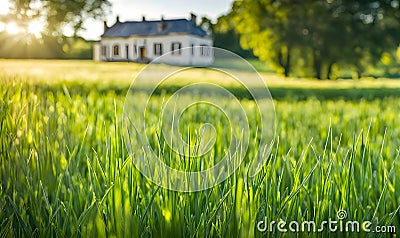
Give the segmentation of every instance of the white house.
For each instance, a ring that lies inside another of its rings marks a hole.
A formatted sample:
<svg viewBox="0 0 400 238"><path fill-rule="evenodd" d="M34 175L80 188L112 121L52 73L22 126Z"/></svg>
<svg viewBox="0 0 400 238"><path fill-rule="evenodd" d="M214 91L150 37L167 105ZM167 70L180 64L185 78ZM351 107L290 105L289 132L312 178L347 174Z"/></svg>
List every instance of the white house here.
<svg viewBox="0 0 400 238"><path fill-rule="evenodd" d="M104 33L101 37L101 41L95 45L93 56L95 61L123 61L142 62L147 63L169 52L171 52L157 61L159 62L174 65L205 65L213 63L213 52L211 47L213 44L211 37L206 31L196 24L196 16L191 13L191 19L171 19L169 20L163 19L155 21L147 21L144 16L142 21L136 21L120 22L119 17L113 26L109 27L104 22Z"/></svg>

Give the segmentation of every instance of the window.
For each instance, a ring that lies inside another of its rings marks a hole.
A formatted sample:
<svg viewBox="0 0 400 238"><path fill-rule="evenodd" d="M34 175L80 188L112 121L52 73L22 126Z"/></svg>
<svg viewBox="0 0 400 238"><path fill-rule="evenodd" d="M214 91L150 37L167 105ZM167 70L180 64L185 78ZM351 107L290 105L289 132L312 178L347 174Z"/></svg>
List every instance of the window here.
<svg viewBox="0 0 400 238"><path fill-rule="evenodd" d="M120 54L119 45L115 45L113 48L113 55L115 56L119 56Z"/></svg>
<svg viewBox="0 0 400 238"><path fill-rule="evenodd" d="M107 55L107 46L102 46L101 49L101 56L106 57Z"/></svg>
<svg viewBox="0 0 400 238"><path fill-rule="evenodd" d="M125 47L126 55L126 59L129 59L129 46L127 43Z"/></svg>
<svg viewBox="0 0 400 238"><path fill-rule="evenodd" d="M211 48L207 45L201 45L200 52L202 57L203 56L210 56L211 52Z"/></svg>
<svg viewBox="0 0 400 238"><path fill-rule="evenodd" d="M195 51L194 44L191 44L191 52L192 56L195 55Z"/></svg>
<svg viewBox="0 0 400 238"><path fill-rule="evenodd" d="M163 50L162 45L161 43L155 43L154 46L154 55L161 55L163 54Z"/></svg>
<svg viewBox="0 0 400 238"><path fill-rule="evenodd" d="M173 42L171 46L171 50L173 55L181 55L181 52L182 44L178 42Z"/></svg>

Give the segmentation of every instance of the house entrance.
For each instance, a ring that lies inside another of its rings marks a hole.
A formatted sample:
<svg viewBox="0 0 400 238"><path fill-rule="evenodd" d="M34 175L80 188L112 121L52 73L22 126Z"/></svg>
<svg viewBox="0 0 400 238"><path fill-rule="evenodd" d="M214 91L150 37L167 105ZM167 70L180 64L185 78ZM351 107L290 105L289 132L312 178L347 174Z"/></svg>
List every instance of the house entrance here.
<svg viewBox="0 0 400 238"><path fill-rule="evenodd" d="M146 54L147 52L145 47L140 47L140 57L142 60L146 58L147 55Z"/></svg>

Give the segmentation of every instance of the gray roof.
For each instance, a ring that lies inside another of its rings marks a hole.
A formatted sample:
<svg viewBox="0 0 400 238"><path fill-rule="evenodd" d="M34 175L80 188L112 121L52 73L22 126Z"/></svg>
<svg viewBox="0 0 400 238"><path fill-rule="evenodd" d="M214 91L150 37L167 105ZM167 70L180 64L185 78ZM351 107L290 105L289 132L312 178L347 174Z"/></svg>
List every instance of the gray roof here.
<svg viewBox="0 0 400 238"><path fill-rule="evenodd" d="M117 22L112 26L106 30L102 37L126 37L134 35L146 36L161 35L166 35L170 34L183 33L200 36L203 37L208 35L200 26L195 25L192 21L185 19L175 19L173 20L142 21ZM164 24L162 28L160 27L162 23Z"/></svg>

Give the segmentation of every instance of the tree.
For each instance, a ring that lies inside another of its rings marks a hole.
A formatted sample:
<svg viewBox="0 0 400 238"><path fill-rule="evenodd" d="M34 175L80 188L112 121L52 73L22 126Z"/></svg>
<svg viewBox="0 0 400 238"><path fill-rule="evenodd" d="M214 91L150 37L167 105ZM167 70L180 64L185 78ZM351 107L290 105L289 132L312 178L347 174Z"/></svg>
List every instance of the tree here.
<svg viewBox="0 0 400 238"><path fill-rule="evenodd" d="M71 27L76 35L78 31L82 29L84 21L91 18L98 19L104 16L107 9L110 5L109 0L30 0L11 1L12 6L8 15L6 18L10 21L16 22L19 26L26 27L28 23L35 19L39 19L47 23L47 35L63 37L62 31L65 26Z"/></svg>
<svg viewBox="0 0 400 238"><path fill-rule="evenodd" d="M13 58L72 58L70 57L88 58L92 45L84 42L81 38L77 36L79 31L83 29L83 25L84 21L91 18L98 19L104 17L110 4L109 0L20 0L11 2L12 6L8 15L0 15L0 22L7 23L13 22L21 31L17 34L9 34L6 32L0 32L0 57ZM32 33L31 24L37 22L45 27L39 36ZM73 29L74 35L72 38L64 35L64 28L66 27ZM80 48L84 52L78 53L70 47Z"/></svg>
<svg viewBox="0 0 400 238"><path fill-rule="evenodd" d="M233 3L232 9L229 15L233 19L236 31L240 33L240 38L242 46L253 51L261 60L269 61L275 65L278 70L288 77L292 70L292 65L297 62L313 62L305 64L313 68L315 78L331 78L333 66L343 64L355 66L360 76L368 64L375 64L386 51L396 50L398 44L400 23L399 0L357 0L353 1L337 0L241 0Z"/></svg>
<svg viewBox="0 0 400 238"><path fill-rule="evenodd" d="M254 56L250 50L244 50L239 43L240 39L239 34L235 30L234 24L229 15L220 16L215 24L209 19L202 16L200 25L202 28L207 30L212 33L213 42L215 47L223 48L235 53L245 58L254 58Z"/></svg>
<svg viewBox="0 0 400 238"><path fill-rule="evenodd" d="M288 77L291 69L291 57L293 48L296 43L292 38L293 32L290 31L291 27L295 22L290 20L295 19L288 17L289 12L282 8L281 7L281 3L273 0L245 0L234 2L230 16L235 24L235 29L241 36L240 42L244 49L252 49L254 54L264 61L270 61L274 67Z"/></svg>

